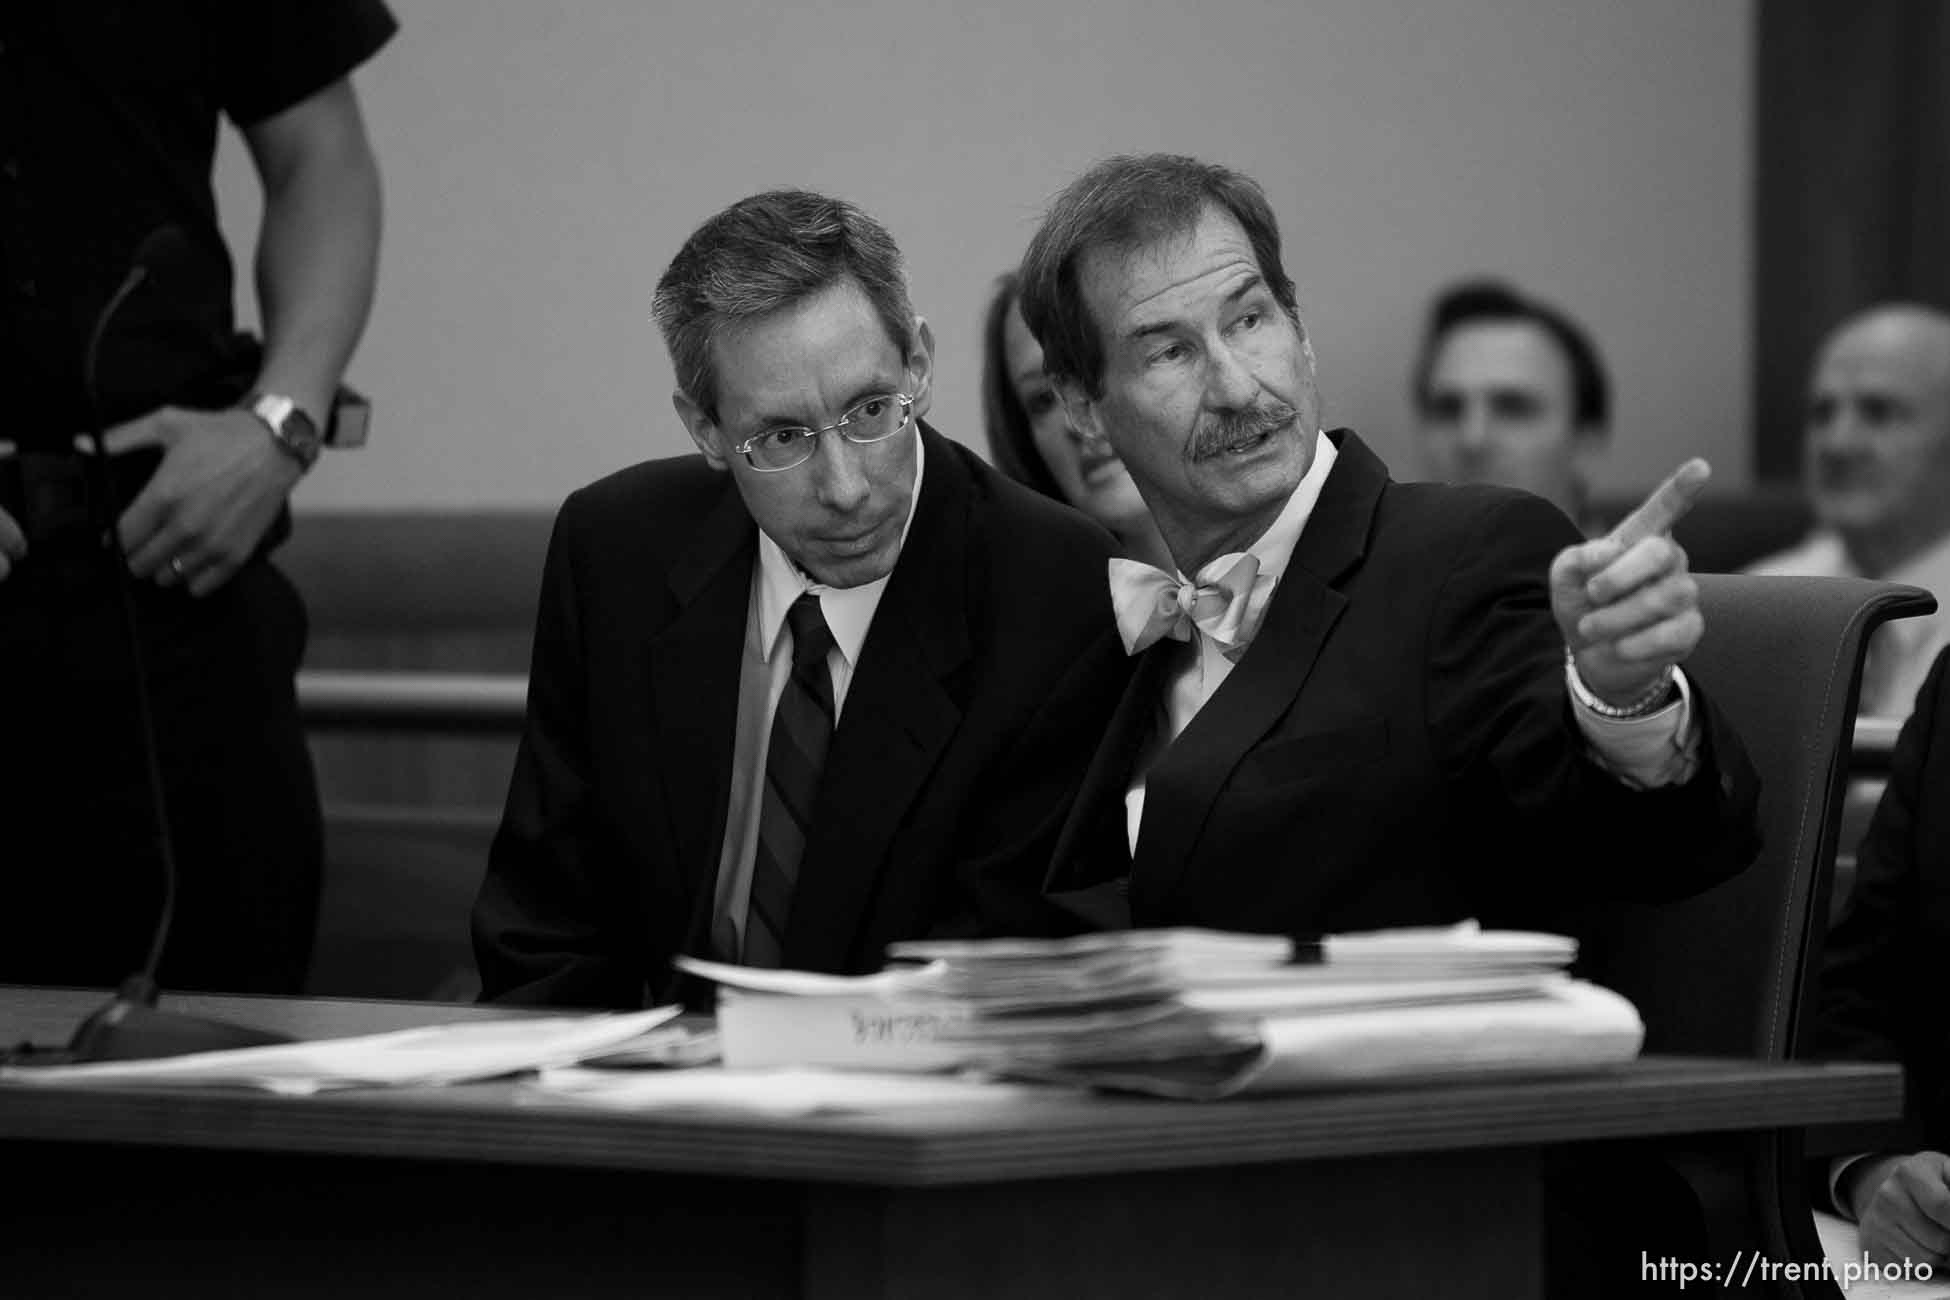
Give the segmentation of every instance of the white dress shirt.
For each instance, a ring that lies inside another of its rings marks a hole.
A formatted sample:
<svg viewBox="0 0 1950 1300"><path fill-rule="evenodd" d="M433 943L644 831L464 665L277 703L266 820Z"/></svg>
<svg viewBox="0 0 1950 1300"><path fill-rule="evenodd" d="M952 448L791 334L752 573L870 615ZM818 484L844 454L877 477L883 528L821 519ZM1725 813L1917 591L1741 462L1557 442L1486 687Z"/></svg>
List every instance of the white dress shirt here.
<svg viewBox="0 0 1950 1300"><path fill-rule="evenodd" d="M1681 782L1690 777L1697 762L1697 726L1692 716L1690 687L1683 673L1674 670L1679 697L1670 705L1642 718L1621 720L1604 717L1584 706L1573 691L1574 716L1588 743L1594 760L1629 785L1646 788ZM1135 856L1143 814L1146 770L1216 692L1235 666L1213 642L1194 626L1190 644L1175 648L1180 660L1167 677L1161 711L1169 733L1155 738L1152 748L1136 766L1126 797L1128 847ZM1246 550L1260 561L1260 577L1281 578L1339 455L1333 443L1323 433L1317 437L1315 458L1275 522Z"/></svg>
<svg viewBox="0 0 1950 1300"><path fill-rule="evenodd" d="M870 583L845 589L823 586L799 569L769 536L760 530L747 607L746 632L741 645L739 691L727 813L714 899L712 938L718 957L731 960L741 949L756 849L772 718L791 671L792 647L785 613L803 592L815 592L835 643L828 653L837 728L858 660L891 573ZM915 440L914 484L901 539L902 549L921 495L924 472L924 446L917 429L911 433Z"/></svg>
<svg viewBox="0 0 1950 1300"><path fill-rule="evenodd" d="M1939 609L1932 615L1886 621L1871 636L1858 712L1879 716L1907 718L1935 658L1950 640L1950 534L1882 576L1887 580L1924 587L1938 597ZM1745 571L1764 576L1863 576L1849 557L1840 536L1820 530L1799 545L1756 562Z"/></svg>

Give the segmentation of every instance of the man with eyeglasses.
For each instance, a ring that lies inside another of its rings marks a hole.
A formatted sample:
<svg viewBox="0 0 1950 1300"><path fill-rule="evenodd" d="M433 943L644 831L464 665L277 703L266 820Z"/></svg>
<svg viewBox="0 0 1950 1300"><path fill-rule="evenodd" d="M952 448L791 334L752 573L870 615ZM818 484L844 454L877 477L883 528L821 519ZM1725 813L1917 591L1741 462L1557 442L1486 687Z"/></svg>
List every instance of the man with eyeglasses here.
<svg viewBox="0 0 1950 1300"><path fill-rule="evenodd" d="M849 203L788 190L751 196L703 223L664 272L652 306L676 370L675 407L701 455L641 464L573 493L558 517L544 576L525 730L503 821L472 921L486 999L620 1008L685 995L669 964L681 952L758 965L849 973L879 968L889 941L928 935L1018 932L1046 927L1039 887L1056 832L1127 675L1101 592L1113 539L1085 518L1007 480L924 424L933 378L933 334L910 305L899 253L887 231Z"/></svg>

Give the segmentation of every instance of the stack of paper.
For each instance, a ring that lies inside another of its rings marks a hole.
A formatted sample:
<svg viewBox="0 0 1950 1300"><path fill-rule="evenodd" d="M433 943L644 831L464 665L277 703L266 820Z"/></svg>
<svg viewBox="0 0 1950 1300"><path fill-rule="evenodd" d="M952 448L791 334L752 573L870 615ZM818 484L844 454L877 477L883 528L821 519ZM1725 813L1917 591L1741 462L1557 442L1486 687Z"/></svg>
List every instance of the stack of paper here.
<svg viewBox="0 0 1950 1300"><path fill-rule="evenodd" d="M730 1069L750 1069L815 1066L906 1072L952 1069L966 1063L967 1051L942 1039L943 1031L969 1014L966 1008L931 989L936 969L892 970L858 978L732 965L679 956L677 966L718 984L716 1015L720 1061Z"/></svg>
<svg viewBox="0 0 1950 1300"><path fill-rule="evenodd" d="M817 1064L883 1069L973 1068L997 1074L1194 1097L1352 1083L1569 1068L1631 1058L1643 1042L1642 1024L1628 1001L1566 975L1576 944L1563 936L1483 930L1465 925L1334 936L1313 943L1188 929L1102 933L1063 941L910 942L890 949L895 966L859 981L686 962L687 968L720 982L719 1024L725 1062L733 1066Z"/></svg>
<svg viewBox="0 0 1950 1300"><path fill-rule="evenodd" d="M1042 1085L1013 1085L941 1074L790 1067L752 1070L710 1069L645 1070L577 1067L544 1070L524 1085L539 1095L632 1111L702 1111L792 1117L820 1114L930 1110L950 1110L962 1115L977 1107L1009 1106L1047 1097L1054 1091Z"/></svg>

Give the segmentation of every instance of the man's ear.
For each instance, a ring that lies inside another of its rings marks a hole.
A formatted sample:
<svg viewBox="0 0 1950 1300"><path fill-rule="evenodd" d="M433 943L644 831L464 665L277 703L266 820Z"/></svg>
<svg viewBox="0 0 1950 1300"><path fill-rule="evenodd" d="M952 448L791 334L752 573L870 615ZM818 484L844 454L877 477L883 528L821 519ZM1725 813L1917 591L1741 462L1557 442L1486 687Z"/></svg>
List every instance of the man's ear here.
<svg viewBox="0 0 1950 1300"><path fill-rule="evenodd" d="M1096 402L1088 397L1082 384L1073 378L1052 376L1052 385L1063 405L1066 417L1073 428L1087 439L1108 442L1108 436L1102 425Z"/></svg>
<svg viewBox="0 0 1950 1300"><path fill-rule="evenodd" d="M909 394L913 399L913 414L916 421L926 416L931 403L933 367L935 343L931 328L925 318L916 316L913 338L906 361L909 373L913 376L914 391Z"/></svg>
<svg viewBox="0 0 1950 1300"><path fill-rule="evenodd" d="M1286 311L1298 335L1309 374L1316 375L1317 367L1314 351L1312 347L1310 335L1296 307Z"/></svg>
<svg viewBox="0 0 1950 1300"><path fill-rule="evenodd" d="M680 390L672 393L672 402L677 414L707 462L713 469L721 472L729 470L729 452L724 443L723 435L714 422L701 407Z"/></svg>

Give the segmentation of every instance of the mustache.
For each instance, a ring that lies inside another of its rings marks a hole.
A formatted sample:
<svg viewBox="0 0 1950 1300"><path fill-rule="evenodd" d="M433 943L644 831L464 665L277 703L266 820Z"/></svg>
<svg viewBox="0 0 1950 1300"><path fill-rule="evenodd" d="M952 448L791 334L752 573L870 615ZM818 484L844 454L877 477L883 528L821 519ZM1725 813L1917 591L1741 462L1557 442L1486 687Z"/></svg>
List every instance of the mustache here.
<svg viewBox="0 0 1950 1300"><path fill-rule="evenodd" d="M1297 409L1290 404L1276 399L1241 411L1214 416L1195 432L1191 449L1191 460L1198 461L1222 454L1228 447L1247 442L1274 431L1297 417Z"/></svg>

